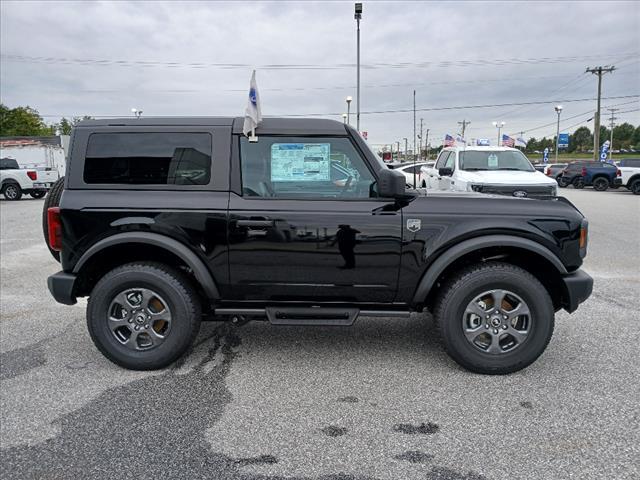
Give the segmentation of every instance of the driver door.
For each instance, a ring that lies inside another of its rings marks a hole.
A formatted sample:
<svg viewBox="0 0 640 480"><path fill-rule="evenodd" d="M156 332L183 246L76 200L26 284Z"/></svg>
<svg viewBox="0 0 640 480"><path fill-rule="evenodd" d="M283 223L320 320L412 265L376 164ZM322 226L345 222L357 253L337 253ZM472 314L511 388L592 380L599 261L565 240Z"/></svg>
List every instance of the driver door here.
<svg viewBox="0 0 640 480"><path fill-rule="evenodd" d="M375 176L358 147L347 137L284 137L261 135L256 143L248 142L246 138L238 138L242 194L230 193L228 226L231 298L238 300L308 300L347 302L392 302L395 297L400 259L402 231L402 214L389 199L377 198L375 191Z"/></svg>

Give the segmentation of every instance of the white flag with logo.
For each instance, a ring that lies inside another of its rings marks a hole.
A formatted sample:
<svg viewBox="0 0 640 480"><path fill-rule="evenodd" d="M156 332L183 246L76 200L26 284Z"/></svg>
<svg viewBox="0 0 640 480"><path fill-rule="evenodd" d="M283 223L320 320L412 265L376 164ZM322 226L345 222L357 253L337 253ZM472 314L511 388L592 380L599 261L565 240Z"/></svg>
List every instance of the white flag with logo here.
<svg viewBox="0 0 640 480"><path fill-rule="evenodd" d="M246 107L243 129L244 136L249 136L261 122L262 118L259 93L256 82L256 73L253 69L250 85L247 108Z"/></svg>

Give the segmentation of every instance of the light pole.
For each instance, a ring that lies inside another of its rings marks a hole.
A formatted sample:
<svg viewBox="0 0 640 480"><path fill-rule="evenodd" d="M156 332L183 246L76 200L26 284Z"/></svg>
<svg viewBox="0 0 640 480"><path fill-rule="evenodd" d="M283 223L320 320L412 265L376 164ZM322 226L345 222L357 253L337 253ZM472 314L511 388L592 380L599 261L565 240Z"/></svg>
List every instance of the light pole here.
<svg viewBox="0 0 640 480"><path fill-rule="evenodd" d="M559 130L560 118L561 112L563 108L562 105L558 105L554 107L557 114L557 132L556 139L555 158L555 162L558 163L559 138Z"/></svg>
<svg viewBox="0 0 640 480"><path fill-rule="evenodd" d="M498 142L497 146L500 146L500 141L501 137L500 135L502 127L504 127L505 123L504 121L500 122L495 121L491 123L498 129Z"/></svg>
<svg viewBox="0 0 640 480"><path fill-rule="evenodd" d="M343 123L347 124L347 120L348 116L346 113L343 113L342 116L343 119Z"/></svg>
<svg viewBox="0 0 640 480"><path fill-rule="evenodd" d="M138 110L138 109L134 107L135 108L131 108L131 111L135 117L139 119L141 116L143 112L142 110Z"/></svg>
<svg viewBox="0 0 640 480"><path fill-rule="evenodd" d="M350 105L352 101L352 97L351 96L347 96L346 98L347 108L347 124L351 125L350 124Z"/></svg>
<svg viewBox="0 0 640 480"><path fill-rule="evenodd" d="M397 161L400 162L400 142L398 141L394 142L397 144Z"/></svg>
<svg viewBox="0 0 640 480"><path fill-rule="evenodd" d="M355 12L354 17L357 23L357 103L356 107L357 111L357 131L360 132L360 21L362 17L363 6L362 3L355 3Z"/></svg>

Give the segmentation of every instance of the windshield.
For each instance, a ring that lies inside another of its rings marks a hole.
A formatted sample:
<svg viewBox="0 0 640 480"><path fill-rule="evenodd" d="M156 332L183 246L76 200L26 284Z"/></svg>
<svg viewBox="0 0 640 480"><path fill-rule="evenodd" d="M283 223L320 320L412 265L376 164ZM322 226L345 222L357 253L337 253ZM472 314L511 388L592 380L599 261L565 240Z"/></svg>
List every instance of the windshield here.
<svg viewBox="0 0 640 480"><path fill-rule="evenodd" d="M488 170L508 170L525 171L530 172L535 171L530 162L520 151L464 151L459 153L460 161L460 168L467 171Z"/></svg>

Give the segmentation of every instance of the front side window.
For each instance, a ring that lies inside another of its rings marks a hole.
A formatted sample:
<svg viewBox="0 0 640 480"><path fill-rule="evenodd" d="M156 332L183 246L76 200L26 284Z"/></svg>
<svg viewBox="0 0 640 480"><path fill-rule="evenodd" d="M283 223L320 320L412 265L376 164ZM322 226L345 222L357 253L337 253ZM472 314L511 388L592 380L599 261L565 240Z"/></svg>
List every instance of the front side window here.
<svg viewBox="0 0 640 480"><path fill-rule="evenodd" d="M177 185L207 185L211 177L211 164L212 136L207 133L180 133L164 132L162 133L94 133L89 138L84 169L84 182L90 184Z"/></svg>
<svg viewBox="0 0 640 480"><path fill-rule="evenodd" d="M374 190L375 179L360 154L347 138L329 137L276 137L260 136L258 142L249 142L245 137L241 137L241 162L243 195L249 197L300 198L367 198L375 195Z"/></svg>
<svg viewBox="0 0 640 480"><path fill-rule="evenodd" d="M489 170L503 170L524 171L531 172L535 171L529 160L520 151L478 151L469 150L460 152L460 159L459 163L462 170L472 171Z"/></svg>
<svg viewBox="0 0 640 480"><path fill-rule="evenodd" d="M445 151L440 154L440 155L437 160L435 167L437 169L442 168L444 167L447 160L451 155L452 151Z"/></svg>

